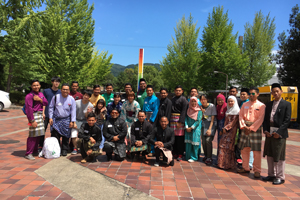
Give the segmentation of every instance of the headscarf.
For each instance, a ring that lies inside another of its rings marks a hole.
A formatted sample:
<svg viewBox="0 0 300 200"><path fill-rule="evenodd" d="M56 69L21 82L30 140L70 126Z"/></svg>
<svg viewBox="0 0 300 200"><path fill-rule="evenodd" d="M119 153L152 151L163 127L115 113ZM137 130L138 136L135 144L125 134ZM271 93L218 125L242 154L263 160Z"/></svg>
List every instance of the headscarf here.
<svg viewBox="0 0 300 200"><path fill-rule="evenodd" d="M217 105L217 118L218 120L222 120L225 116L226 111L227 109L227 105L225 97L223 94L219 94L216 98L217 101L219 97L220 98L223 99L223 103L224 101L223 105L219 106L221 105Z"/></svg>
<svg viewBox="0 0 300 200"><path fill-rule="evenodd" d="M239 115L240 108L239 107L237 100L235 96L230 96L229 95L228 100L231 99L235 100L234 101L234 105L231 107L229 107L228 103L227 106L226 116L229 115Z"/></svg>
<svg viewBox="0 0 300 200"><path fill-rule="evenodd" d="M199 104L198 106L197 98L196 97L192 97L190 98L189 107L187 111L187 115L191 118L195 120L197 120L198 112L199 111L201 110ZM197 103L197 105L194 107L192 107L192 100L195 100Z"/></svg>

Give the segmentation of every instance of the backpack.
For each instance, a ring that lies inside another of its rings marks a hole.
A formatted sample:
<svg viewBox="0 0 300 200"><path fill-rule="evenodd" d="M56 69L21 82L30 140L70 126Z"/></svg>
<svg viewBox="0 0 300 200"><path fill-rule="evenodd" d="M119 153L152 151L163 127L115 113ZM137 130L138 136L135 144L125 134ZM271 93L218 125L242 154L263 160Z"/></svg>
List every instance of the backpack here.
<svg viewBox="0 0 300 200"><path fill-rule="evenodd" d="M25 116L26 114L26 105L25 103L22 109L23 112ZM32 107L34 106L34 102L33 100ZM30 94L32 94L31 91Z"/></svg>
<svg viewBox="0 0 300 200"><path fill-rule="evenodd" d="M59 144L57 138L53 137L50 137L45 139L43 148L39 155L40 158L41 156L42 158L43 154L46 159L59 158L60 156L61 149Z"/></svg>

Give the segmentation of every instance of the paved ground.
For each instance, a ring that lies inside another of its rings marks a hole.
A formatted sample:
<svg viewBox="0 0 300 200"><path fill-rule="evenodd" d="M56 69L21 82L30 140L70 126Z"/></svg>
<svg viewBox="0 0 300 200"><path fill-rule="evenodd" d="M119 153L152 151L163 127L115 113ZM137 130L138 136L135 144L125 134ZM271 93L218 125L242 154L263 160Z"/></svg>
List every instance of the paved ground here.
<svg viewBox="0 0 300 200"><path fill-rule="evenodd" d="M54 172L54 166L63 168L64 164L75 170L83 171L101 181L97 184L104 184L100 187L94 188L90 186L90 191L98 191L99 199L109 199L108 196L120 190L112 190L108 195L106 184L111 184L118 188L126 188L124 199L134 199L137 190L143 192L159 199L275 199L300 199L300 130L290 130L290 136L287 146L287 169L286 182L284 185L274 186L270 183L254 179L252 171L249 175L240 175L232 171L226 171L213 167L209 167L201 162L196 162L191 164L185 161L179 162L176 161L174 167L153 167L153 160L148 164L143 164L139 162L124 161L122 162L105 162L105 154L98 157L100 162L84 164L79 163L80 159L80 155L69 156L68 159L62 158L54 160L50 160L39 158L34 161L29 161L23 158L26 148L27 128L27 121L21 110L9 110L9 112L1 112L0 115L0 183L0 199L85 199L77 195L76 191L68 190L68 183L73 181L66 181L69 172L61 171L57 176ZM5 140L17 140L21 142L10 144L1 144ZM265 176L267 171L264 157L262 175ZM74 182L84 179L76 174L74 176ZM139 193L141 199L146 196ZM138 190L128 188L130 186ZM78 188L85 187L79 185ZM128 191L136 192L133 194ZM46 135L49 136L49 130ZM89 189L84 191L88 193ZM118 181L114 183L114 179ZM216 149L216 142L214 146Z"/></svg>

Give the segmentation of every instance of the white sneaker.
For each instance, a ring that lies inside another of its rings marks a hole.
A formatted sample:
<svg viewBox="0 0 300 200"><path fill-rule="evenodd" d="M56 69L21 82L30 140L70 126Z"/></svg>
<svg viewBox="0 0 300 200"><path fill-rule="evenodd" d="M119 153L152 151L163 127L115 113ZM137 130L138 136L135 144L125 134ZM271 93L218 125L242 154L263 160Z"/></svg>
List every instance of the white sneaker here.
<svg viewBox="0 0 300 200"><path fill-rule="evenodd" d="M189 159L188 162L191 163L196 162L192 159Z"/></svg>
<svg viewBox="0 0 300 200"><path fill-rule="evenodd" d="M159 167L159 162L155 162L154 165L155 167Z"/></svg>
<svg viewBox="0 0 300 200"><path fill-rule="evenodd" d="M27 154L29 155L25 156L26 159L31 160L35 160L35 159L32 154Z"/></svg>

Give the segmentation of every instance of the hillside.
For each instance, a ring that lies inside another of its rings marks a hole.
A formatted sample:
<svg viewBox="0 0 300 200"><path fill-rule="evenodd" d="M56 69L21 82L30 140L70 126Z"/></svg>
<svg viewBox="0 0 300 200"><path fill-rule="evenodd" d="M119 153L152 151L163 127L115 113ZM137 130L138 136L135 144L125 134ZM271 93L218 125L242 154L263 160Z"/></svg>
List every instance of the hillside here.
<svg viewBox="0 0 300 200"><path fill-rule="evenodd" d="M139 65L137 64L132 64L125 66L118 64L113 64L112 68L111 69L112 74L116 77L116 75L117 77L119 73L123 71L127 68L134 68L134 67ZM158 69L161 70L160 65L161 64L155 63L144 63L144 67L146 65L150 65L154 66Z"/></svg>

